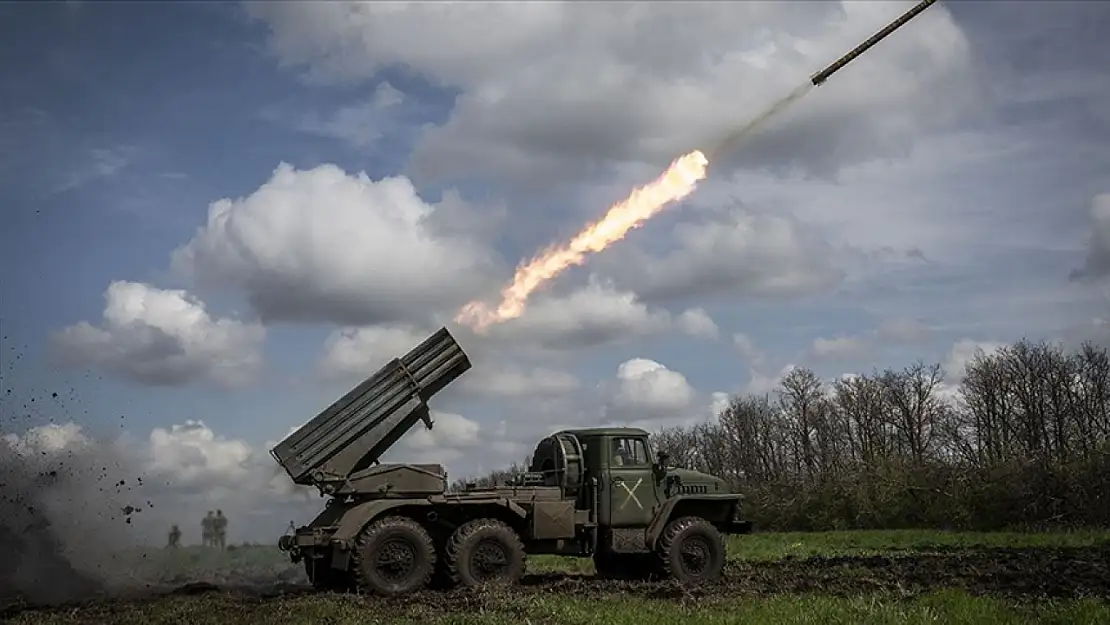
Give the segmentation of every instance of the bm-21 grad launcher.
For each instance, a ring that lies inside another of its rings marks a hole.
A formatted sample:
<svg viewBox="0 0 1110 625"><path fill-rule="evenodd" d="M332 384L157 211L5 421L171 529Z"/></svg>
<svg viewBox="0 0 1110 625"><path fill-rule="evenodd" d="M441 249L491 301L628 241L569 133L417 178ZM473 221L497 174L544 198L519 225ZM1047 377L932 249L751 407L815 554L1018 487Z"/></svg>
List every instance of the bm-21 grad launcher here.
<svg viewBox="0 0 1110 625"><path fill-rule="evenodd" d="M752 527L741 519L741 495L731 493L723 480L693 471L666 467L666 454L654 455L647 432L633 428L598 428L560 431L538 442L529 471L504 485L447 492L447 475L441 464L380 464L379 457L419 422L433 428L427 400L472 367L468 357L445 327L399 359L390 362L276 446L270 452L297 485L315 486L329 501L316 519L280 539L279 546L295 563L303 561L311 582L320 589L354 589L388 596L413 592L433 582L441 586L516 583L524 573L526 555L540 553L592 557L600 574L624 578L651 575L694 582L719 578L726 557L722 533L746 533Z"/></svg>

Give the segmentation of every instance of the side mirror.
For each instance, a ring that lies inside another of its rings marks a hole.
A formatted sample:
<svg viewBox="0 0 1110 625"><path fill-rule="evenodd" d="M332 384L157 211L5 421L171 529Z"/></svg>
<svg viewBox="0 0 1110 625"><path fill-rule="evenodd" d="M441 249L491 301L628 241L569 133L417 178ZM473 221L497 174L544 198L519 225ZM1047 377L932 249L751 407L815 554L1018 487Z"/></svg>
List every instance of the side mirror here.
<svg viewBox="0 0 1110 625"><path fill-rule="evenodd" d="M657 460L653 467L653 472L657 481L661 480L665 477L670 456L665 452L660 452L657 457Z"/></svg>

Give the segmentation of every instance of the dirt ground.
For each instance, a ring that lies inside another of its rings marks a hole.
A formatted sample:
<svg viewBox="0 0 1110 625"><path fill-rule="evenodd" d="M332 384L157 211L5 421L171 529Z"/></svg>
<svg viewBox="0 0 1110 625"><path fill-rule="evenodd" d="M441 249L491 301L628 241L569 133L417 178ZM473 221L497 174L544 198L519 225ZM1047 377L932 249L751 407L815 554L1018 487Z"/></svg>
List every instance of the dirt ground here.
<svg viewBox="0 0 1110 625"><path fill-rule="evenodd" d="M525 581L527 591L578 594L617 593L663 599L681 599L693 596L762 596L787 593L819 593L840 596L851 596L872 592L892 592L908 595L944 588L960 588L974 594L1035 598L1068 598L1088 596L1110 598L1110 547L1093 548L1006 548L897 556L849 556L796 559L788 558L776 562L730 563L721 584L693 589L685 589L669 583L621 582L557 573L529 576Z"/></svg>
<svg viewBox="0 0 1110 625"><path fill-rule="evenodd" d="M600 580L589 574L554 572L528 574L521 588L512 589L513 596L534 594L588 597L610 595L632 596L665 601L808 593L843 596L883 592L907 597L944 588L959 588L973 594L1029 599L1094 597L1110 600L1110 545L1079 548L1000 548L969 550L934 550L930 552L890 556L855 556L788 558L772 562L749 562L729 563L724 580L712 586L687 589L669 582L635 582ZM275 579L268 583L258 580L242 583L193 582L174 587L135 589L117 597L80 602L83 607L112 610L111 604L147 602L168 595L199 597L219 592L255 605L269 598L313 594L313 590L296 581ZM428 591L397 599L370 599L385 612L411 613L412 609L443 613L468 612L481 607L483 594L462 590L443 592ZM10 603L0 611L0 619L24 612L57 612L73 609L74 604L35 607L22 602Z"/></svg>

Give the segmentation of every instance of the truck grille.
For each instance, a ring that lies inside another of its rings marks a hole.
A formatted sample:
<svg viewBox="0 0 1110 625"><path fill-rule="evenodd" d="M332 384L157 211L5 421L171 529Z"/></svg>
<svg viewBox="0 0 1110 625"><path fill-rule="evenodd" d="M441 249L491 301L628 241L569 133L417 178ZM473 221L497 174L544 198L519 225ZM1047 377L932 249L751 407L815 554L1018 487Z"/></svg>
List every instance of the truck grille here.
<svg viewBox="0 0 1110 625"><path fill-rule="evenodd" d="M708 492L708 486L700 484L692 484L690 485L681 485L678 490L680 494L704 494Z"/></svg>

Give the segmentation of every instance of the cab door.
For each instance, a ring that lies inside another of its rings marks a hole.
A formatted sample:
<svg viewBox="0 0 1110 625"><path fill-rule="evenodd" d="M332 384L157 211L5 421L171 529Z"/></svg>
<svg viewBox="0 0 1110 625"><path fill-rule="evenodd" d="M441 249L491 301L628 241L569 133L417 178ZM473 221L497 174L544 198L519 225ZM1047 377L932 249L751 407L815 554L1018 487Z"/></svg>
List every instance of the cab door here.
<svg viewBox="0 0 1110 625"><path fill-rule="evenodd" d="M600 523L613 528L646 527L652 519L657 503L657 499L651 461L648 455L646 441L641 437L614 437L609 440L602 471L603 490L601 500Z"/></svg>

